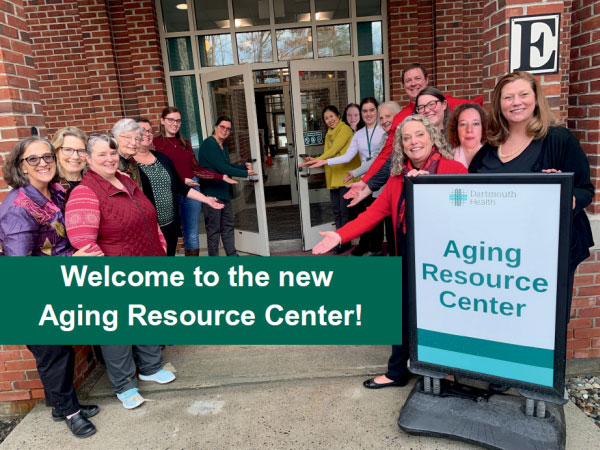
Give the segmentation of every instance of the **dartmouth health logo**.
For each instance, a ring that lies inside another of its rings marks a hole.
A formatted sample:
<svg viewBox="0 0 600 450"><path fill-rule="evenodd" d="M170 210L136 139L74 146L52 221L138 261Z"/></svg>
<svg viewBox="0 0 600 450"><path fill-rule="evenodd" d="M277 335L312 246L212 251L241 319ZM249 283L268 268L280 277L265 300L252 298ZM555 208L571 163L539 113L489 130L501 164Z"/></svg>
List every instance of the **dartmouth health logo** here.
<svg viewBox="0 0 600 450"><path fill-rule="evenodd" d="M455 206L461 206L467 202L468 200L468 196L467 192L462 189L458 188L449 194L449 199L451 203Z"/></svg>

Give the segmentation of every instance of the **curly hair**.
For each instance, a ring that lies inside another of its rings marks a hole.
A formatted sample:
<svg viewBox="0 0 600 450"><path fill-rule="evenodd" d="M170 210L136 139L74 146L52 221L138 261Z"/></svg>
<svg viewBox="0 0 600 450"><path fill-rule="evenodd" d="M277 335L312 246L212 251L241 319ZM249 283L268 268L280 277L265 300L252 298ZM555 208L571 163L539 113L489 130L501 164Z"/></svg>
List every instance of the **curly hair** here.
<svg viewBox="0 0 600 450"><path fill-rule="evenodd" d="M452 150L451 148L437 127L435 127L424 115L414 115L408 117L397 127L394 139L394 145L393 158L391 166L391 175L401 175L405 159L405 154L402 139L402 130L407 123L413 121L421 122L424 126L432 141L433 145L440 153L444 158L452 160L454 159Z"/></svg>
<svg viewBox="0 0 600 450"><path fill-rule="evenodd" d="M492 145L497 146L505 142L508 138L510 134L508 122L501 112L501 101L502 89L509 83L522 79L529 83L535 95L536 103L533 114L527 125L527 134L535 139L540 139L546 136L549 127L556 123L556 118L552 112L538 80L528 72L517 71L506 75L500 79L496 85L492 94L491 105L488 121L487 141Z"/></svg>
<svg viewBox="0 0 600 450"><path fill-rule="evenodd" d="M446 130L446 138L451 147L454 148L461 146L458 135L458 120L461 113L466 110L473 109L478 112L481 120L482 134L482 143L485 142L487 130L487 113L479 104L473 103L464 103L459 105L454 109L449 118Z"/></svg>

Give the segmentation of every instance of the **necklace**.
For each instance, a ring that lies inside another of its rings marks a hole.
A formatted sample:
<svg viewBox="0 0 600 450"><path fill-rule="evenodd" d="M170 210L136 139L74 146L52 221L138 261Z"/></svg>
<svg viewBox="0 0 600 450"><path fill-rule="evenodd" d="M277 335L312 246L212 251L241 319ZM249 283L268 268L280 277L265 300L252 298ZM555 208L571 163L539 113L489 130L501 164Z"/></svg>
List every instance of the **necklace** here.
<svg viewBox="0 0 600 450"><path fill-rule="evenodd" d="M524 150L528 144L531 139L530 137L526 137L528 138L521 144L516 148L516 150L508 154L503 154L502 151L502 145L501 143L498 147L498 156L501 158L505 159L510 157Z"/></svg>

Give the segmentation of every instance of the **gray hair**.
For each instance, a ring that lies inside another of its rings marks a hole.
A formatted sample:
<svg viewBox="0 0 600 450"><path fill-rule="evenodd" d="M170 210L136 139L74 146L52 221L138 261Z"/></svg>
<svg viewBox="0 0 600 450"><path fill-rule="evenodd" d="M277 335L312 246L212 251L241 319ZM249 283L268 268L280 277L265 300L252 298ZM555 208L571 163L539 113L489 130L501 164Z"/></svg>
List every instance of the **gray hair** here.
<svg viewBox="0 0 600 450"><path fill-rule="evenodd" d="M3 176L6 183L13 188L19 188L30 184L27 176L22 169L22 158L27 148L32 144L36 142L40 142L47 146L50 152L54 155L54 149L51 143L45 138L37 136L33 136L20 141L16 144L6 158L6 159L3 169ZM57 180L57 174L56 174L52 181L53 182Z"/></svg>
<svg viewBox="0 0 600 450"><path fill-rule="evenodd" d="M86 150L88 155L90 156L92 155L92 151L96 144L100 142L104 142L108 143L109 147L114 150L118 149L118 144L115 138L110 135L106 133L96 133L91 135L90 134L87 144Z"/></svg>
<svg viewBox="0 0 600 450"><path fill-rule="evenodd" d="M422 122L434 145L443 158L454 160L452 149L438 128L431 123L425 116L419 115L414 115L408 117L397 127L394 140L394 147L392 164L391 169L391 175L401 175L406 155L405 154L402 139L402 130L407 123L413 121Z"/></svg>
<svg viewBox="0 0 600 450"><path fill-rule="evenodd" d="M122 134L129 131L133 131L137 132L141 139L143 135L143 128L133 119L125 118L118 121L112 128L111 133L116 139Z"/></svg>
<svg viewBox="0 0 600 450"><path fill-rule="evenodd" d="M387 101L385 102L380 104L378 108L379 115L382 108L386 108L391 110L393 112L394 116L400 112L401 111L401 107L400 106L397 102L393 101Z"/></svg>

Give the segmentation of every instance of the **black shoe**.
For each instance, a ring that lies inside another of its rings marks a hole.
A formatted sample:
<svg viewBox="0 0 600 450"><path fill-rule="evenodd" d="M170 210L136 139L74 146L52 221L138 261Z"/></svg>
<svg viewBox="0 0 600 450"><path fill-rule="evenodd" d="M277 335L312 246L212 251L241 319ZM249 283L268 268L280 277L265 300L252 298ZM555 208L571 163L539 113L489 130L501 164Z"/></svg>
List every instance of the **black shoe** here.
<svg viewBox="0 0 600 450"><path fill-rule="evenodd" d="M88 437L94 434L96 430L95 426L80 412L79 412L70 419L65 419L66 424L75 437L82 438Z"/></svg>
<svg viewBox="0 0 600 450"><path fill-rule="evenodd" d="M488 389L493 392L498 393L503 393L509 390L511 386L507 385L500 384L494 383L489 383Z"/></svg>
<svg viewBox="0 0 600 450"><path fill-rule="evenodd" d="M80 412L86 419L95 416L99 411L99 407L96 405L80 405ZM61 414L53 407L51 415L54 421L61 421L65 420L65 416Z"/></svg>
<svg viewBox="0 0 600 450"><path fill-rule="evenodd" d="M378 251L374 251L368 252L370 253L366 256L383 256L383 252L380 250Z"/></svg>
<svg viewBox="0 0 600 450"><path fill-rule="evenodd" d="M347 243L343 244L337 245L333 252L336 255L338 255L346 252L351 247L351 243Z"/></svg>
<svg viewBox="0 0 600 450"><path fill-rule="evenodd" d="M411 373L407 372L397 380L392 381L387 383L376 383L374 378L369 379L364 381L363 384L364 387L370 389L379 389L387 387L404 387L409 382L411 378Z"/></svg>

